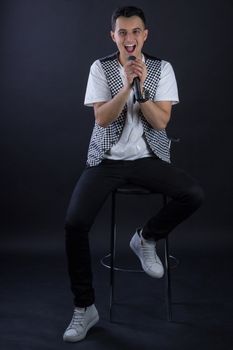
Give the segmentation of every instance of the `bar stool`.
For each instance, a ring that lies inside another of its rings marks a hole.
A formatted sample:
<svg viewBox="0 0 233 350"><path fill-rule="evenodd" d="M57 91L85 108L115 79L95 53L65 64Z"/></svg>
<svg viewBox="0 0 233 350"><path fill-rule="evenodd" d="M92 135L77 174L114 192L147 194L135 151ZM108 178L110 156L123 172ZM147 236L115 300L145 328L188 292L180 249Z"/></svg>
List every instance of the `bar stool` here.
<svg viewBox="0 0 233 350"><path fill-rule="evenodd" d="M117 227L116 218L116 210L117 196L122 195L154 195L156 194L161 196L164 207L167 202L167 196L165 195L156 193L144 187L128 184L113 190L111 197L111 233L110 248L110 252L101 259L101 264L106 268L110 269L110 306L109 304L110 319L111 323L113 319L113 308L115 293L115 273L116 271L133 273L131 272L143 272L145 271L137 269L137 270L129 268L116 266L115 262L116 250ZM170 272L171 268L175 268L179 263L178 259L169 253L169 242L167 237L164 240L165 280L166 278L165 288L165 292L167 312L167 319L170 323L172 320L172 306L171 283Z"/></svg>

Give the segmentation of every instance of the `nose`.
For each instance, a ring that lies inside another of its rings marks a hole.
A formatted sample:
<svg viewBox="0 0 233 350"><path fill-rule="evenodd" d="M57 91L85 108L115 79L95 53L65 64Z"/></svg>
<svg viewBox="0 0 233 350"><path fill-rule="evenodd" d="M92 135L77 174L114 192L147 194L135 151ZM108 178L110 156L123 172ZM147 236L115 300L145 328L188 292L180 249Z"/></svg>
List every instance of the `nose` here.
<svg viewBox="0 0 233 350"><path fill-rule="evenodd" d="M127 32L126 37L125 35L125 40L128 42L132 42L134 39L134 34L131 32Z"/></svg>

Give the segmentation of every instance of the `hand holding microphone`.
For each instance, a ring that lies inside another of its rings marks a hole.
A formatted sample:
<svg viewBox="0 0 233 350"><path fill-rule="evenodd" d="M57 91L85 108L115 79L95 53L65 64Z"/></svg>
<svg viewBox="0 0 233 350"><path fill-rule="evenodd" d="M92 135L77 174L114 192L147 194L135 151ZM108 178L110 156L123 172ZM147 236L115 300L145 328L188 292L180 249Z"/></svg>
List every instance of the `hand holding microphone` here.
<svg viewBox="0 0 233 350"><path fill-rule="evenodd" d="M142 94L141 87L141 82L139 76L136 76L133 80L133 84L132 82L134 92L135 100L140 103L142 103L148 101L149 97L149 95L148 91L144 90ZM134 56L129 56L128 59L128 61L135 61L136 59L136 57Z"/></svg>

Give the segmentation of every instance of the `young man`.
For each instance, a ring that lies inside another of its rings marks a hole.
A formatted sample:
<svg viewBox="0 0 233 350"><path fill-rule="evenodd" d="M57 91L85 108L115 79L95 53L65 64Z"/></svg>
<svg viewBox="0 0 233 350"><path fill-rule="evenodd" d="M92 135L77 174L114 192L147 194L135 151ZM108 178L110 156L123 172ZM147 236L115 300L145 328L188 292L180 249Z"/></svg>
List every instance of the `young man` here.
<svg viewBox="0 0 233 350"><path fill-rule="evenodd" d="M180 223L188 217L201 205L203 198L203 192L195 180L182 170L170 165L169 144L165 129L170 119L172 105L178 102L177 85L172 67L169 63L146 54L142 52L143 46L148 36L144 15L141 9L134 7L124 7L116 10L112 16L112 27L111 36L119 51L109 56L95 61L91 67L86 91L85 104L94 107L95 123L89 147L87 164L74 190L67 213L66 222L66 247L71 288L74 295L74 313L71 321L63 336L64 341L74 342L85 338L87 332L99 319L98 313L94 304L95 299L93 286L88 234L98 212L107 197L115 188L128 182L146 187L152 190L168 195L171 199L168 204L153 217L142 228L137 229L130 242L130 246L140 260L144 271L153 278L162 278L164 271L163 266L156 252L156 242L160 239L164 238Z"/></svg>

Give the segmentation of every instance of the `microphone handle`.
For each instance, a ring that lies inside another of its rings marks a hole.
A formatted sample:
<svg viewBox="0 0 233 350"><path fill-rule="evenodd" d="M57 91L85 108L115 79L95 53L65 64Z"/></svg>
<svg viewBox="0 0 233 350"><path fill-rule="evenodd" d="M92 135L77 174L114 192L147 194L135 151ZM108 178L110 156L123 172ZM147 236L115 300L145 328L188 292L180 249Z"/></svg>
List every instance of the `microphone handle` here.
<svg viewBox="0 0 233 350"><path fill-rule="evenodd" d="M141 102L139 101L143 100L143 97L141 92L140 83L140 79L137 77L135 77L133 81L133 86L135 98L135 100Z"/></svg>

